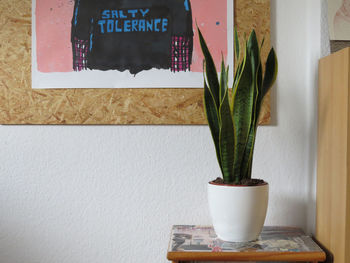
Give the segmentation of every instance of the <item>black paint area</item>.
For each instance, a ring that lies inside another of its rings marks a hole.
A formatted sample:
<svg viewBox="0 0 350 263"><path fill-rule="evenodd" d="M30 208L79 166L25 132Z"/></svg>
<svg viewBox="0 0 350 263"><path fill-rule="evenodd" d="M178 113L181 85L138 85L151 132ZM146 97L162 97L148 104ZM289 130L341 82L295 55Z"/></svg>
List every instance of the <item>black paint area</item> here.
<svg viewBox="0 0 350 263"><path fill-rule="evenodd" d="M75 6L72 21L72 33L73 55L74 63L83 57L86 61L86 68L90 69L107 70L115 70L122 71L129 70L131 74L136 74L142 71L154 68L161 69L169 69L171 66L172 54L172 36L180 36L189 39L190 56L192 56L193 44L192 14L190 0L75 0ZM85 40L89 47L84 51L80 50L80 46L76 44L76 39Z"/></svg>

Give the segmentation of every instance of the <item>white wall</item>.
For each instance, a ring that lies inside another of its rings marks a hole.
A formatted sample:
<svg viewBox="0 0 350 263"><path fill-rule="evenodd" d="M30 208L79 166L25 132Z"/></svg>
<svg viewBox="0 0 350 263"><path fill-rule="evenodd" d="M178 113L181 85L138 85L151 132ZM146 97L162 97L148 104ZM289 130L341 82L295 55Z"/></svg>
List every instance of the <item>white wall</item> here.
<svg viewBox="0 0 350 263"><path fill-rule="evenodd" d="M328 23L328 4L327 0L321 0L321 58L330 54L330 32Z"/></svg>
<svg viewBox="0 0 350 263"><path fill-rule="evenodd" d="M171 224L210 224L206 200L206 182L220 175L208 127L204 126L95 126L88 127L71 126L0 126L0 263L59 263L166 262L165 258ZM254 176L269 181L271 190L269 211L266 223L270 225L291 225L303 227L307 232L312 232L314 225L316 137L316 84L317 60L320 55L320 33L321 9L319 0L296 0L290 1L272 0L273 42L278 54L280 70L276 89L273 98L274 125L259 128L254 167Z"/></svg>

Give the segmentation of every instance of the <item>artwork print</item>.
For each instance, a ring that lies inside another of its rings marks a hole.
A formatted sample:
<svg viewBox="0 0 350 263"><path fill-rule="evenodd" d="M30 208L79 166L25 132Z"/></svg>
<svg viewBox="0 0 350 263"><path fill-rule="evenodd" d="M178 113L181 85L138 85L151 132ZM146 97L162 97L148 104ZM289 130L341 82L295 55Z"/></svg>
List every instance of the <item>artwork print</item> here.
<svg viewBox="0 0 350 263"><path fill-rule="evenodd" d="M328 0L328 10L329 28L331 40L350 40L350 0Z"/></svg>
<svg viewBox="0 0 350 263"><path fill-rule="evenodd" d="M79 71L86 69L97 70L116 70L121 71L128 70L132 74L136 74L142 71L154 68L161 69L169 69L173 71L185 71L190 70L193 48L193 35L191 6L189 0L181 1L168 0L157 6L158 0L148 1L149 6L145 5L140 1L119 1L101 0L97 1L89 0L75 0L72 30L73 64L74 70Z"/></svg>
<svg viewBox="0 0 350 263"><path fill-rule="evenodd" d="M232 39L233 17L233 1L219 0L39 0L33 1L33 43L32 70L33 88L150 88L154 87L167 88L203 87L203 57L200 49L196 27L196 23L203 33L213 54L215 62L218 68L223 56L227 64L232 64L233 58L233 43Z"/></svg>

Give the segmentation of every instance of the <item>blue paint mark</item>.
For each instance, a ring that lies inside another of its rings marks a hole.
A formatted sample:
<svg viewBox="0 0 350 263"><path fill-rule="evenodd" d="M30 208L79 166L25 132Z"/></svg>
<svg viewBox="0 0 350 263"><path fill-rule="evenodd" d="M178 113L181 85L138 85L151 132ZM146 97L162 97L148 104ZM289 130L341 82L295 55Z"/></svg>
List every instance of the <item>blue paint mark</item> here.
<svg viewBox="0 0 350 263"><path fill-rule="evenodd" d="M89 47L90 52L91 52L93 45L93 33L91 33L90 36L90 49Z"/></svg>
<svg viewBox="0 0 350 263"><path fill-rule="evenodd" d="M75 27L77 24L77 19L78 13L80 2L80 0L78 0L78 2L75 12Z"/></svg>
<svg viewBox="0 0 350 263"><path fill-rule="evenodd" d="M89 47L90 53L92 51L93 43L93 32L91 32L90 35L90 49ZM93 19L91 19L91 26L93 23Z"/></svg>
<svg viewBox="0 0 350 263"><path fill-rule="evenodd" d="M220 22L218 21L217 20L216 25L220 25Z"/></svg>
<svg viewBox="0 0 350 263"><path fill-rule="evenodd" d="M189 2L188 1L190 0L185 0L184 3L184 4L186 11L189 11L190 7L189 9Z"/></svg>

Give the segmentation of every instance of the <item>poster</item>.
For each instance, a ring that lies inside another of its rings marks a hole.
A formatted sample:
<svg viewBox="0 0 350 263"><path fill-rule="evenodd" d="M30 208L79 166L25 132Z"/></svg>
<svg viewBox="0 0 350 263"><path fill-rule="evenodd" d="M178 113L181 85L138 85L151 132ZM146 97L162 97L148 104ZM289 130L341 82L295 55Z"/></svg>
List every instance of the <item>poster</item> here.
<svg viewBox="0 0 350 263"><path fill-rule="evenodd" d="M205 37L219 71L221 56L233 68L233 1L226 0L76 0L33 0L33 13L32 88L188 88L203 87L203 72L202 65L203 57L200 49L196 27L196 23Z"/></svg>
<svg viewBox="0 0 350 263"><path fill-rule="evenodd" d="M330 36L331 40L350 40L350 0L328 0L328 14L329 26Z"/></svg>

